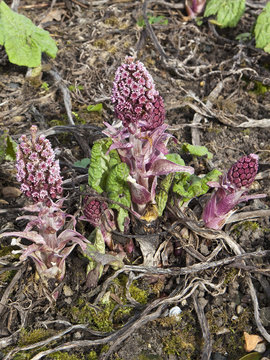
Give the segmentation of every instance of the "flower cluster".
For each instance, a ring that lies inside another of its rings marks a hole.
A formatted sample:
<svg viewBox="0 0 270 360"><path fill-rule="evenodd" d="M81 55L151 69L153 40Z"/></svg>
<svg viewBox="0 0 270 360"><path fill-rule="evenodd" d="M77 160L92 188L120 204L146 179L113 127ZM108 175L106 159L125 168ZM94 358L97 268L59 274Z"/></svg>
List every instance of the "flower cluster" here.
<svg viewBox="0 0 270 360"><path fill-rule="evenodd" d="M165 117L165 112L163 100L156 89L152 77L141 62L137 61L135 63L132 57L126 57L125 62L117 69L113 86L111 99L113 104L114 104L115 116L122 121L124 127L129 127L130 130L137 126L143 131L152 130L164 123Z"/></svg>
<svg viewBox="0 0 270 360"><path fill-rule="evenodd" d="M55 155L49 140L44 137L43 135L37 136L37 126L31 126L31 139L28 139L24 134L20 139L20 143L18 147L16 169L17 167L17 179L21 184L21 190L26 196L31 197L34 202L38 202L40 201L49 203L51 199L55 199L60 197L62 193L62 180L60 173L59 161L55 159Z"/></svg>
<svg viewBox="0 0 270 360"><path fill-rule="evenodd" d="M258 156L254 154L250 154L241 158L231 167L227 173L220 177L219 183L215 182L208 182L209 186L216 188L216 190L211 197L204 209L202 217L204 222L207 227L215 229L221 229L230 215L234 212L237 204L251 199L264 197L267 195L261 194L246 196L248 189L254 180L258 170Z"/></svg>

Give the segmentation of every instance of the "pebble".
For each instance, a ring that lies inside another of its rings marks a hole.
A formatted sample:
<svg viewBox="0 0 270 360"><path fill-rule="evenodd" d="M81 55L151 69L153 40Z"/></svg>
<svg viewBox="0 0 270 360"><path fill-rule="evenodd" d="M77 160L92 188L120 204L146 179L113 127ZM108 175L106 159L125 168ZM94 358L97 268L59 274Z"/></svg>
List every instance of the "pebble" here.
<svg viewBox="0 0 270 360"><path fill-rule="evenodd" d="M244 309L241 305L237 305L236 310L237 315L239 315L243 313Z"/></svg>
<svg viewBox="0 0 270 360"><path fill-rule="evenodd" d="M266 351L266 347L265 343L258 343L255 348L254 351L262 354L263 353Z"/></svg>

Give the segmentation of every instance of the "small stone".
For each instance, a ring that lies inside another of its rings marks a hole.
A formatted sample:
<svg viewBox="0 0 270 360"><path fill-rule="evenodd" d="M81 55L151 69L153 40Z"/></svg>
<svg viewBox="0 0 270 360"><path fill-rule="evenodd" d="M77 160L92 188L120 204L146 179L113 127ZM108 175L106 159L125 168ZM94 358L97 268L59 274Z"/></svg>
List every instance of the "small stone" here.
<svg viewBox="0 0 270 360"><path fill-rule="evenodd" d="M270 322L270 307L264 307L263 309L262 307L260 313L262 322L264 326L268 326Z"/></svg>
<svg viewBox="0 0 270 360"><path fill-rule="evenodd" d="M241 305L237 305L236 310L237 315L239 315L243 313L244 309Z"/></svg>
<svg viewBox="0 0 270 360"><path fill-rule="evenodd" d="M254 351L262 354L263 353L266 351L266 347L265 343L258 343L255 348Z"/></svg>
<svg viewBox="0 0 270 360"><path fill-rule="evenodd" d="M202 255L207 256L209 254L209 250L207 246L208 245L206 245L202 243L200 246L200 251Z"/></svg>
<svg viewBox="0 0 270 360"><path fill-rule="evenodd" d="M65 285L64 284L63 291L65 296L68 297L73 295L73 291L72 290L69 286Z"/></svg>
<svg viewBox="0 0 270 360"><path fill-rule="evenodd" d="M74 338L78 340L82 338L82 334L81 333L77 331L77 332L74 333Z"/></svg>

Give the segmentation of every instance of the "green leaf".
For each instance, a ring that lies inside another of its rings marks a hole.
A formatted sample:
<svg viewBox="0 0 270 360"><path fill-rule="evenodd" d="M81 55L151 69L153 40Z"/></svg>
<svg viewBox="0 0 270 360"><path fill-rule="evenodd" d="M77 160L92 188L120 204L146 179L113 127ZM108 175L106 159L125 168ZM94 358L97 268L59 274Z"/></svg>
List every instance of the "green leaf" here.
<svg viewBox="0 0 270 360"><path fill-rule="evenodd" d="M177 173L175 176L175 180L173 186L173 192L174 192L181 196L180 205L182 205L187 202L196 197L200 196L204 194L209 190L209 186L206 184L210 181L218 181L219 177L222 173L218 170L214 169L203 177L199 177L195 175L191 175L187 173Z"/></svg>
<svg viewBox="0 0 270 360"><path fill-rule="evenodd" d="M16 160L17 144L15 141L14 142L10 136L7 136L6 144L7 142L6 153L5 160L10 161L14 161Z"/></svg>
<svg viewBox="0 0 270 360"><path fill-rule="evenodd" d="M31 20L24 16L13 11L6 5L4 1L0 1L0 44L4 46L10 62L21 66L36 67L41 64L41 53L44 52L51 57L55 57L58 50L54 40L53 40L48 32L34 25Z"/></svg>
<svg viewBox="0 0 270 360"><path fill-rule="evenodd" d="M222 28L227 27L235 27L243 14L245 10L245 0L208 0L204 13L204 17L208 17L212 15L217 15L217 22Z"/></svg>
<svg viewBox="0 0 270 360"><path fill-rule="evenodd" d="M7 131L3 131L5 132L0 136L0 163L4 161L4 160L9 161L14 161L16 160L17 144L16 142L12 140L12 139L7 133Z"/></svg>
<svg viewBox="0 0 270 360"><path fill-rule="evenodd" d="M166 159L175 163L176 164L183 166L185 166L185 162L184 161L179 154L175 153L171 153L166 155Z"/></svg>
<svg viewBox="0 0 270 360"><path fill-rule="evenodd" d="M120 203L126 207L130 208L131 204L131 197L127 180L128 175L129 177L129 170L127 164L123 163L119 163L112 168L108 175L106 186L106 190L109 198L113 201ZM118 212L117 222L120 229L122 232L124 229L124 224L125 218L129 215L127 210L123 209L122 207L117 204L110 204L110 207L116 209Z"/></svg>
<svg viewBox="0 0 270 360"><path fill-rule="evenodd" d="M87 111L92 112L101 112L103 108L103 104L101 103L97 103L99 104L91 105L87 106Z"/></svg>
<svg viewBox="0 0 270 360"><path fill-rule="evenodd" d="M116 150L111 151L108 155L107 153L112 143L112 140L108 138L104 138L99 140L95 142L92 148L91 155L89 170L88 182L90 186L100 194L106 191L106 183L109 170L113 164L119 163L121 162L118 154Z"/></svg>
<svg viewBox="0 0 270 360"><path fill-rule="evenodd" d="M182 146L182 150L191 154L191 155L198 156L204 156L206 155L208 159L212 159L213 158L213 154L210 152L208 150L205 146L196 146L186 143L185 142Z"/></svg>
<svg viewBox="0 0 270 360"><path fill-rule="evenodd" d="M171 186L174 178L174 174L172 173L170 173L161 181L160 186L160 190L156 196L155 198L158 209L158 216L162 216L164 210L167 204L169 192Z"/></svg>
<svg viewBox="0 0 270 360"><path fill-rule="evenodd" d="M87 168L90 163L90 159L88 158L84 158L79 161L76 161L74 164L74 166L83 168Z"/></svg>
<svg viewBox="0 0 270 360"><path fill-rule="evenodd" d="M265 7L263 11L260 14L257 19L254 32L255 32L256 47L264 49L264 51L270 53L270 2L268 2Z"/></svg>
<svg viewBox="0 0 270 360"><path fill-rule="evenodd" d="M253 352L251 353L250 353L240 358L239 360L260 360L262 358L262 354L261 354L257 352Z"/></svg>

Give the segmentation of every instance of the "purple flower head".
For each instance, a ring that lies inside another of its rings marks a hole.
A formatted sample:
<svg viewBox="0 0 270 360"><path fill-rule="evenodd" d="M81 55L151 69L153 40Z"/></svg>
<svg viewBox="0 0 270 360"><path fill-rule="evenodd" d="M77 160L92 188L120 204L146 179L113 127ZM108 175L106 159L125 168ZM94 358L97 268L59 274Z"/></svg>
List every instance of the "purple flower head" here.
<svg viewBox="0 0 270 360"><path fill-rule="evenodd" d="M95 196L89 196L87 195L84 199L84 203L83 214L85 214L78 219L80 220L87 221L92 225L99 228L101 232L105 242L110 249L113 249L113 243L111 235L111 231L116 229L114 214L112 209L109 209L106 202L96 199Z"/></svg>
<svg viewBox="0 0 270 360"><path fill-rule="evenodd" d="M101 224L101 221L102 213L108 208L106 203L104 202L101 203L100 201L95 199L90 199L87 195L84 200L84 207L83 212L85 217L93 226L97 226Z"/></svg>
<svg viewBox="0 0 270 360"><path fill-rule="evenodd" d="M165 112L163 100L156 89L152 77L141 62L137 61L135 63L132 57L126 57L124 63L117 69L114 81L111 100L114 105L115 116L122 121L124 127L129 128L138 126L143 131L152 130L164 123L165 117Z"/></svg>
<svg viewBox="0 0 270 360"><path fill-rule="evenodd" d="M20 138L21 142L18 148L17 155L17 162L16 166L17 170L17 179L21 184L21 189L25 194L26 196L31 197L34 202L38 202L40 201L45 202L49 205L51 199L60 198L63 190L62 187L62 180L60 173L59 161L55 160L55 156L50 141L46 139L43 135L37 136L37 126L31 126L31 139L29 139L24 135Z"/></svg>
<svg viewBox="0 0 270 360"><path fill-rule="evenodd" d="M231 167L227 173L220 177L219 183L215 182L209 182L208 185L216 188L216 190L211 197L204 209L202 217L206 227L217 229L221 229L226 222L227 218L235 211L234 208L241 202L256 198L262 198L267 195L262 194L252 195L246 196L248 189L254 180L258 170L258 156L254 154L250 154L241 158Z"/></svg>

